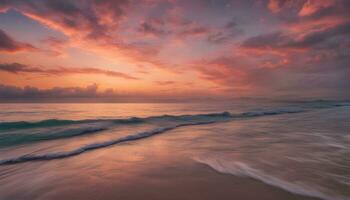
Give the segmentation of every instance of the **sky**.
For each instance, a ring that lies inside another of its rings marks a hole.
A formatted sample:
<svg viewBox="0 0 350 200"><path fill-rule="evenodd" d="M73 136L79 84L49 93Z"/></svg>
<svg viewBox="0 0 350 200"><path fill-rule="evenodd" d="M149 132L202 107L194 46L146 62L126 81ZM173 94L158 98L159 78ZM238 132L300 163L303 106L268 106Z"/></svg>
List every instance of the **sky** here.
<svg viewBox="0 0 350 200"><path fill-rule="evenodd" d="M180 100L199 99L226 99L246 97L273 98L350 98L350 0L345 0L0 0L0 100L19 99L61 99L78 98L127 100L166 99Z"/></svg>

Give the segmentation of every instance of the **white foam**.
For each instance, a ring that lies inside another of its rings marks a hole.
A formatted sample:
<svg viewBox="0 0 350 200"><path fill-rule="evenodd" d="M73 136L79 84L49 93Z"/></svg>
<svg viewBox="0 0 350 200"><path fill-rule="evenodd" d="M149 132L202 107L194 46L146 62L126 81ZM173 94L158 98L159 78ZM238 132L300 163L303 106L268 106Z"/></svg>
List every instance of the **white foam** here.
<svg viewBox="0 0 350 200"><path fill-rule="evenodd" d="M326 191L326 189L316 186L311 186L306 184L302 182L289 182L273 176L266 174L259 170L253 168L242 162L230 161L219 158L197 157L193 159L198 162L209 166L220 173L229 174L237 176L244 176L249 177L255 179L272 186L282 189L291 193L312 197L320 198L326 200L349 200L350 198L345 196L334 195L328 194L331 192L320 192L322 191Z"/></svg>

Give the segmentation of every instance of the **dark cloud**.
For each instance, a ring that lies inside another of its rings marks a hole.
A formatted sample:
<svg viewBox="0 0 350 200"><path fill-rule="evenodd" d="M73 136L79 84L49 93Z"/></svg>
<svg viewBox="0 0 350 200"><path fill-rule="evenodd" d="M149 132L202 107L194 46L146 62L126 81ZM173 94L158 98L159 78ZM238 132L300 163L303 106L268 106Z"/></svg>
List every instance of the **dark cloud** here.
<svg viewBox="0 0 350 200"><path fill-rule="evenodd" d="M236 20L232 20L228 22L223 26L219 30L213 31L209 34L208 35L207 40L209 43L216 44L221 44L227 42L228 42L235 37L243 34L243 31L239 28L238 27L238 23L237 25Z"/></svg>
<svg viewBox="0 0 350 200"><path fill-rule="evenodd" d="M345 42L349 42L348 37L349 39L350 33L350 22L346 22L348 23L341 24L334 27L328 28L320 31L316 31L311 33L304 36L301 41L298 41L293 44L290 45L294 46L293 45L297 47L308 47L316 45L336 37L341 36L346 36L346 38L338 38L337 42L338 44L342 44Z"/></svg>
<svg viewBox="0 0 350 200"><path fill-rule="evenodd" d="M230 38L222 32L215 32L217 33L210 34L208 37L208 42L213 43L217 43L217 44L225 42Z"/></svg>
<svg viewBox="0 0 350 200"><path fill-rule="evenodd" d="M97 97L98 95L97 89L98 89L97 85L95 84L85 87L87 88L73 87L64 88L60 87L56 87L49 89L41 89L34 87L27 86L22 88L20 87L13 86L7 85L1 85L0 83L0 98L69 98L67 97L76 98Z"/></svg>
<svg viewBox="0 0 350 200"><path fill-rule="evenodd" d="M163 23L161 21L157 21L153 20L152 21L144 22L141 23L138 29L138 31L144 34L148 35L159 36L157 37L162 36L167 34L167 31L165 30L163 30Z"/></svg>
<svg viewBox="0 0 350 200"><path fill-rule="evenodd" d="M314 31L310 33L304 34L302 36L298 35L293 35L286 33L281 32L277 32L266 34L261 35L249 38L243 42L241 46L245 48L270 49L276 49L291 48L298 49L319 48L323 43L324 45L320 47L326 47L326 45L333 48L337 46L342 45L345 43L349 44L350 28L350 23L345 23L336 26L317 31ZM325 42L330 41L334 44L331 46ZM330 40L335 39L332 41Z"/></svg>
<svg viewBox="0 0 350 200"><path fill-rule="evenodd" d="M126 79L132 80L136 80L139 79L135 77L127 74L115 71L96 68L65 68L67 67L51 68L49 69L41 67L33 67L17 63L3 63L1 64L0 65L0 71L3 71L16 74L19 73L32 73L36 74L53 75L60 75L81 74L93 74L97 75L97 74Z"/></svg>
<svg viewBox="0 0 350 200"><path fill-rule="evenodd" d="M29 86L21 87L10 85L0 84L0 102L72 102L130 102L165 102L194 101L202 99L198 92L192 92L190 98L187 93L174 93L174 91L166 91L163 95L159 94L156 95L144 92L140 92L136 93L132 92L123 92L116 89L110 88L103 90L100 89L97 84L92 84L85 87L55 87L47 89L43 89L35 87ZM192 83L186 83L190 85Z"/></svg>
<svg viewBox="0 0 350 200"><path fill-rule="evenodd" d="M194 24L190 24L183 27L183 31L182 29L178 34L179 37L184 38L190 37L192 36L196 36L205 35L209 33L210 33L211 30L209 28L202 26Z"/></svg>
<svg viewBox="0 0 350 200"><path fill-rule="evenodd" d="M111 31L113 31L118 24L119 20L124 14L124 7L128 5L129 1L127 0L79 0L81 1L67 0L63 1L59 0L17 0L9 1L1 1L0 5L0 9L13 8L32 18L62 31L67 34L79 34L84 37L93 39L104 38L108 38Z"/></svg>
<svg viewBox="0 0 350 200"><path fill-rule="evenodd" d="M183 26L182 29L177 35L180 38L184 38L196 36L203 36L207 41L208 42L212 44L221 44L225 42L227 42L234 38L236 36L242 34L241 30L237 28L237 24L233 21L230 21L222 27L218 28L216 28L195 24L197 23L189 23Z"/></svg>
<svg viewBox="0 0 350 200"><path fill-rule="evenodd" d="M19 42L15 40L2 30L0 28L0 51L13 52L24 50L33 50L37 49L33 46L27 43L25 43Z"/></svg>
<svg viewBox="0 0 350 200"><path fill-rule="evenodd" d="M218 30L212 27L198 23L194 21L187 19L177 18L165 17L165 19L158 19L152 18L145 21L140 24L137 30L142 33L146 35L150 35L158 37L173 35L180 39L184 39L196 37L200 37L206 39L209 43L216 44L220 44L228 41L237 35L243 32L237 28L236 22L232 20L227 23L222 27L218 28Z"/></svg>
<svg viewBox="0 0 350 200"><path fill-rule="evenodd" d="M350 17L349 8L350 10L350 1L346 0L269 0L267 7L271 12L275 14L278 18L287 23L291 24L306 23L310 23L317 22L317 20L321 20L335 18L341 18L346 19Z"/></svg>
<svg viewBox="0 0 350 200"><path fill-rule="evenodd" d="M264 34L249 38L244 41L243 42L241 46L247 48L269 48L273 47L276 48L280 48L286 46L286 43L289 43L291 38L290 38L282 33L283 32L276 32L272 33Z"/></svg>
<svg viewBox="0 0 350 200"><path fill-rule="evenodd" d="M8 63L2 63L4 64L0 64L0 70L3 71L9 72L11 73L28 72L34 72L32 71L36 72L41 71L37 68L30 68L25 65L24 65L17 63L12 63L6 64Z"/></svg>

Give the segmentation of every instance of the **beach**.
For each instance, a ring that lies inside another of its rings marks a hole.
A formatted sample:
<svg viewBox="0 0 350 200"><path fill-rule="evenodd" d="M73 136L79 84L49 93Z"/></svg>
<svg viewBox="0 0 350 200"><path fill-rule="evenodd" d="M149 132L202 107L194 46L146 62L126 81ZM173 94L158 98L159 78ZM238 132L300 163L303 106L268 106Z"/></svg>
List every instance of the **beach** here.
<svg viewBox="0 0 350 200"><path fill-rule="evenodd" d="M2 130L2 138L5 134L33 131L37 134L44 134L43 130L61 134L63 128L66 136L57 138L45 135L44 140L18 143L12 142L1 148L0 199L20 200L25 199L83 199L87 200L104 199L263 199L348 199L349 186L340 182L346 178L348 162L346 158L348 141L335 139L345 134L348 129L347 117L349 113L348 106L331 106L304 111L285 107L262 112L247 112L240 118L233 114L229 115L225 112L214 114L178 115L157 117L137 119L137 123L118 124L114 127L95 132L76 135L76 127L82 128L82 124L64 125L64 128L41 123L18 130ZM76 149L86 149L80 153L61 158L54 157L60 154L76 151ZM100 121L89 124L88 129L110 125ZM103 146L108 141L112 141L117 138L126 138L121 142ZM321 130L325 133L333 130L334 137L330 139L325 134L320 136ZM340 121L336 127L326 122L331 119ZM159 132L159 126L172 128ZM338 175L338 179L327 175L331 173ZM130 137L130 135L146 136L141 138ZM5 161L18 159L14 164ZM67 135L67 127L74 135ZM316 157L329 158L326 162ZM311 125L317 125L317 129L310 129ZM185 119L187 125L179 126ZM36 125L45 127L32 127Z"/></svg>

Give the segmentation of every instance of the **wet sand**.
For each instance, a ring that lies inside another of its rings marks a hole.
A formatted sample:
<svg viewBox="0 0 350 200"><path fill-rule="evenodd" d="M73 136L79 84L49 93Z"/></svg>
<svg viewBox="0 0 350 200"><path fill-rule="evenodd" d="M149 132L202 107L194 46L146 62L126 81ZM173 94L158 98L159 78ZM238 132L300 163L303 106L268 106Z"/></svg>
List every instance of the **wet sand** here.
<svg viewBox="0 0 350 200"><path fill-rule="evenodd" d="M160 169L150 178L155 180L151 180L146 177L141 177L131 183L111 185L100 185L93 187L82 189L68 191L50 196L49 199L65 199L88 200L103 199L108 200L117 199L130 200L143 199L162 200L166 199L173 200L177 200L181 199L188 200L215 200L213 199L230 200L234 199L241 200L282 200L308 200L315 199L292 194L248 178L243 178L220 174L205 166L196 166L195 168L189 169L182 169L181 172L171 172Z"/></svg>
<svg viewBox="0 0 350 200"><path fill-rule="evenodd" d="M161 166L154 171L138 175L132 179L125 179L125 177L113 177L112 179L104 181L93 179L100 179L96 174L91 178L78 180L73 177L62 177L63 180L57 180L53 182L46 182L46 187L34 185L28 187L24 190L17 188L12 188L13 193L0 199L5 199L18 200L22 199L59 200L63 199L86 200L100 200L98 199L111 200L120 199L127 200L146 199L159 200L168 199L173 200L184 199L191 200L195 199L207 200L220 199L224 200L239 199L254 200L258 199L263 200L310 200L316 198L309 198L289 193L277 188L270 186L249 178L237 177L218 173L206 166L198 164L190 166L169 166L167 167ZM27 183L31 180L25 180Z"/></svg>

